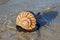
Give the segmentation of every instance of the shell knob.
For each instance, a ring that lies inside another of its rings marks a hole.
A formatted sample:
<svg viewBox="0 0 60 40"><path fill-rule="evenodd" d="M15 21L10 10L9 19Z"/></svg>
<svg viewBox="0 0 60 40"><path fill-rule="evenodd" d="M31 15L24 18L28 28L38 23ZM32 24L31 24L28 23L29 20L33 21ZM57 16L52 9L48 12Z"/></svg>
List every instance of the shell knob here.
<svg viewBox="0 0 60 40"><path fill-rule="evenodd" d="M19 16L18 14L16 21L16 24L26 30L31 30L35 28L36 24L36 20L35 16L30 12L24 11L20 13L19 12Z"/></svg>

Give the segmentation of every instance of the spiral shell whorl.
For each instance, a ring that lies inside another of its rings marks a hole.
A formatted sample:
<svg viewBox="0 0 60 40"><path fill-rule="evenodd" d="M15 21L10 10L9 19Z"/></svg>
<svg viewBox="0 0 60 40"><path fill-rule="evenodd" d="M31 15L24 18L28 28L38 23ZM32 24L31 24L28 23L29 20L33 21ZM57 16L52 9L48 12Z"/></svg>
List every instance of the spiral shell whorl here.
<svg viewBox="0 0 60 40"><path fill-rule="evenodd" d="M24 29L29 30L33 30L31 29L35 28L36 22L36 20L33 14L29 12L25 11L22 12L18 15L16 20L16 24L20 26Z"/></svg>

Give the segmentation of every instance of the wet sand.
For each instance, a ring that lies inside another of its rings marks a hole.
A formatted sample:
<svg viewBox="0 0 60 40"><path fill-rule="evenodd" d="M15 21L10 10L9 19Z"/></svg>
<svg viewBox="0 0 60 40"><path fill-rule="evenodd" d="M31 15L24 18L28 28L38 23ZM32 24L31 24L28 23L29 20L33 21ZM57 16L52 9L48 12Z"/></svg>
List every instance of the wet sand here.
<svg viewBox="0 0 60 40"><path fill-rule="evenodd" d="M45 0L47 1L41 0L9 0L7 3L0 5L0 40L19 40L17 39L24 40L60 40L60 7L55 9L51 10L51 12L45 13L41 15L42 17L41 19L40 16L37 18L41 20L40 23L41 26L40 26L39 30L32 32L20 32L19 36L20 34L19 38L20 37L19 39L17 36L17 31L13 29L7 28L10 27L16 27L15 21L17 16L19 12L26 10L28 10L34 12L36 15L39 11L40 13L40 7L48 5L51 5L58 2L60 3L60 0L59 1L55 0L50 1L52 0ZM45 19L46 19L46 20L45 21ZM42 22L42 20L43 20L43 21Z"/></svg>

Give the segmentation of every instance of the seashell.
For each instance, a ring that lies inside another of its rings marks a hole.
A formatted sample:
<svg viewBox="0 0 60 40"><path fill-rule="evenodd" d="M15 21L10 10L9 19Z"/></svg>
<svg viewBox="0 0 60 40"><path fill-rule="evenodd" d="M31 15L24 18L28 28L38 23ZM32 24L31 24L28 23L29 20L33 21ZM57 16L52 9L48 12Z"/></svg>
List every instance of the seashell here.
<svg viewBox="0 0 60 40"><path fill-rule="evenodd" d="M31 12L24 11L18 14L20 15L17 16L16 23L17 25L26 30L31 30L35 28L36 24L36 20L34 16Z"/></svg>

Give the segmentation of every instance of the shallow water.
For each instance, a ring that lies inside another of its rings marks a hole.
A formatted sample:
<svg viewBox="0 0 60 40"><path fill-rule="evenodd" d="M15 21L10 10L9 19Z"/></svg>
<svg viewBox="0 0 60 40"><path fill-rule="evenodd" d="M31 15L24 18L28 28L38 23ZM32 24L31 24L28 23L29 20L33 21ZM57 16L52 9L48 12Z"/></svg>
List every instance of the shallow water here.
<svg viewBox="0 0 60 40"><path fill-rule="evenodd" d="M38 18L37 18L40 25L40 26L39 30L32 32L20 32L19 36L20 34L20 38L17 37L17 31L13 29L7 28L10 27L16 27L15 21L17 16L19 13L20 12L26 10L34 12L36 15L39 11L40 13L40 7L45 6L51 5L58 2L60 3L60 0L56 1L58 0L9 0L7 3L3 4L0 5L0 40L19 40L17 39L24 40L60 40L60 7L52 10L50 12L44 13L41 15L40 14Z"/></svg>

